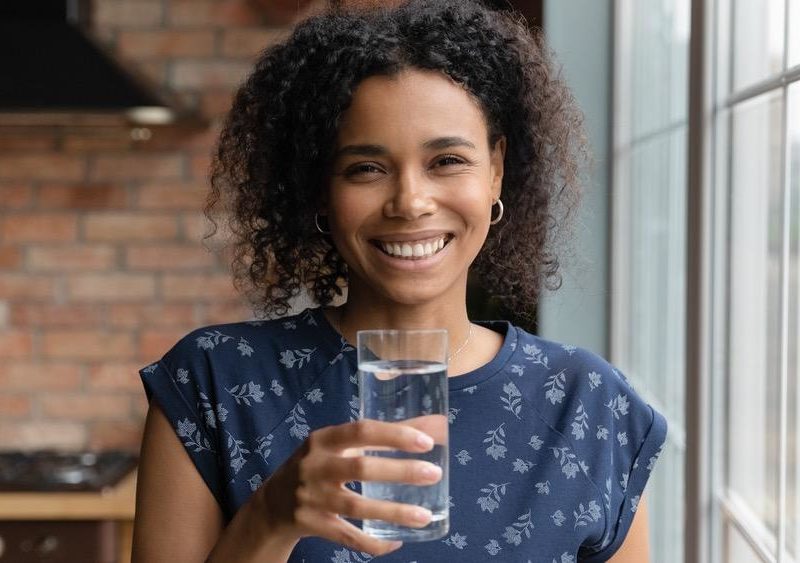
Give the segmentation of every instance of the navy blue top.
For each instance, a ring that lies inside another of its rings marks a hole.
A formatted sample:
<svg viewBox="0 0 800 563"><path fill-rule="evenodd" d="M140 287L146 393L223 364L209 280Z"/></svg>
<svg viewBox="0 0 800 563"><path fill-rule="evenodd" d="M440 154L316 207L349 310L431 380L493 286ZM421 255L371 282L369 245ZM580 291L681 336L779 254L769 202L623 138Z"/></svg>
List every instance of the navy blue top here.
<svg viewBox="0 0 800 563"><path fill-rule="evenodd" d="M460 563L485 561L563 563L606 561L620 546L629 529L642 492L666 438L666 420L642 400L618 371L592 352L544 340L506 322L479 323L505 336L503 346L495 358L480 369L449 379L451 521L448 537L431 542L407 543L394 553L375 559L388 562L418 563L456 558ZM329 324L319 308L281 319L221 325L199 329L186 336L160 361L140 370L148 397L157 401L228 519L314 429L355 419L358 415L356 351ZM304 538L295 547L290 562L356 563L374 558L319 538Z"/></svg>

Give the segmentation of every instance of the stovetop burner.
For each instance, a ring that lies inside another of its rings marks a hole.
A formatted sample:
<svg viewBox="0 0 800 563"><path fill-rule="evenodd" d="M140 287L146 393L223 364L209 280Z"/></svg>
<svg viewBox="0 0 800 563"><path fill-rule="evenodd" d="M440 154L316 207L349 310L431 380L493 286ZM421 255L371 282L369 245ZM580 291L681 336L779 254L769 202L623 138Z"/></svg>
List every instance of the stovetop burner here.
<svg viewBox="0 0 800 563"><path fill-rule="evenodd" d="M135 467L137 460L136 456L127 452L117 451L88 452L74 452L36 451L32 452L8 451L0 453L0 491L98 491L114 485Z"/></svg>

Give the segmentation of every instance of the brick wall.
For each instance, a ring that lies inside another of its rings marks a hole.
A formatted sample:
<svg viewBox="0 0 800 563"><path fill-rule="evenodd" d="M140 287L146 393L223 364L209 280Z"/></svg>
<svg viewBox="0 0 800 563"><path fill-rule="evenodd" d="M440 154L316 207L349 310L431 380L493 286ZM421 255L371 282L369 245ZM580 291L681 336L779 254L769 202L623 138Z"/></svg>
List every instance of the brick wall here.
<svg viewBox="0 0 800 563"><path fill-rule="evenodd" d="M145 76L152 84L208 118L211 126L199 129L155 128L149 141L135 140L131 130L123 127L12 127L0 125L0 449L52 447L138 449L146 403L136 370L160 357L178 338L199 325L239 320L251 314L232 288L226 260L204 248L201 242L206 226L201 210L206 188L210 151L232 92L250 66L256 53L286 33L287 18L271 19L250 0L94 0L94 35L130 67ZM276 0L275 6L297 3Z"/></svg>

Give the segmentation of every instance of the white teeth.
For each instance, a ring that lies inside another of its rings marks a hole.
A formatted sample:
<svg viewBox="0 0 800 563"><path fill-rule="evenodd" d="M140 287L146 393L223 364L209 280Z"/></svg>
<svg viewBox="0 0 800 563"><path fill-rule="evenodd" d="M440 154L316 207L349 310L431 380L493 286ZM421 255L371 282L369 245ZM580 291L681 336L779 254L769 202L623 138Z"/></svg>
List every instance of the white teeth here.
<svg viewBox="0 0 800 563"><path fill-rule="evenodd" d="M445 246L445 237L443 236L436 240L423 243L403 243L381 242L380 246L386 253L397 257L412 258L420 258L432 256Z"/></svg>

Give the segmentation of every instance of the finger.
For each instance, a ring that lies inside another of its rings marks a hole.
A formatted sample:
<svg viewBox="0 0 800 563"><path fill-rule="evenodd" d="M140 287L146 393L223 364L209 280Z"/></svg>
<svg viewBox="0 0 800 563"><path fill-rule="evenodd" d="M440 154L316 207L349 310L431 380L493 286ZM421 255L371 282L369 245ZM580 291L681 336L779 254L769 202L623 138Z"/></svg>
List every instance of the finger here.
<svg viewBox="0 0 800 563"><path fill-rule="evenodd" d="M374 556L386 555L402 546L402 542L396 542L381 540L368 535L352 524L332 514L312 509L300 509L297 514L297 521L310 535L319 536L345 546L353 550L369 553Z"/></svg>
<svg viewBox="0 0 800 563"><path fill-rule="evenodd" d="M324 428L314 433L321 445L340 451L348 448L373 446L377 447L384 446L395 449L413 452L428 451L433 447L433 439L428 434L406 425L374 420L363 419L353 422Z"/></svg>
<svg viewBox="0 0 800 563"><path fill-rule="evenodd" d="M323 501L320 509L358 520L380 520L414 528L423 527L431 523L432 513L423 507L384 500L369 499L348 489L343 489L337 494L330 496Z"/></svg>
<svg viewBox="0 0 800 563"><path fill-rule="evenodd" d="M448 421L446 415L434 414L405 419L396 423L414 428L425 433L433 438L435 444L446 444L448 435Z"/></svg>
<svg viewBox="0 0 800 563"><path fill-rule="evenodd" d="M345 482L350 481L374 481L406 483L416 485L430 485L439 481L442 476L442 469L438 466L427 461L408 459L401 459L372 456L359 456L355 457L334 457L326 459L323 464L318 465L306 475L304 481L320 480Z"/></svg>

